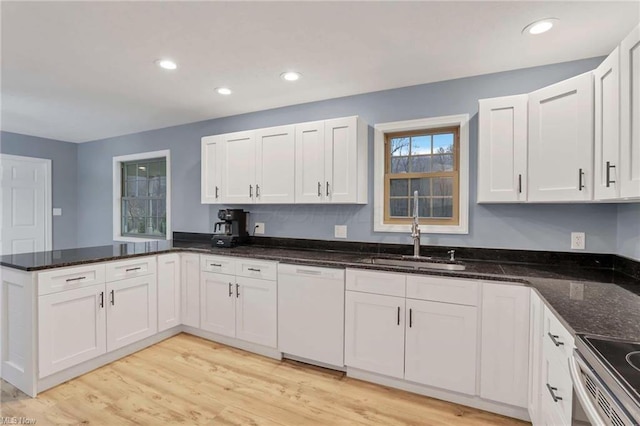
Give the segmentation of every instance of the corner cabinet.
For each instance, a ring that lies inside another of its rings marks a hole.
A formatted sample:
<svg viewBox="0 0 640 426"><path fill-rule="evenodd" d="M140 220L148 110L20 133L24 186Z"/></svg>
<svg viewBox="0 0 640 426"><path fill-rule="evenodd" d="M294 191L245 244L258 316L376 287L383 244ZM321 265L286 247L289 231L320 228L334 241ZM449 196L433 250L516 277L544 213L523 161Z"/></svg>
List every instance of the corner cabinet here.
<svg viewBox="0 0 640 426"><path fill-rule="evenodd" d="M620 183L620 197L625 198L636 199L640 198L640 63L640 24L622 41L620 48L620 160L620 170L618 176Z"/></svg>

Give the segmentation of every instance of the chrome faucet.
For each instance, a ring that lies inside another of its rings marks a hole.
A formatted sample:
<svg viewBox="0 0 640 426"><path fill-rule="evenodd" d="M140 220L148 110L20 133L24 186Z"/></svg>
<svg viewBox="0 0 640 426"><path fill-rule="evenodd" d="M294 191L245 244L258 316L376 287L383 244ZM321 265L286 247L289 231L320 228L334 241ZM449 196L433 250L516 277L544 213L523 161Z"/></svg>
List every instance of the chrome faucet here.
<svg viewBox="0 0 640 426"><path fill-rule="evenodd" d="M411 236L413 240L414 251L413 258L420 258L420 231L419 227L418 204L418 190L414 191L413 214L413 220L411 230Z"/></svg>

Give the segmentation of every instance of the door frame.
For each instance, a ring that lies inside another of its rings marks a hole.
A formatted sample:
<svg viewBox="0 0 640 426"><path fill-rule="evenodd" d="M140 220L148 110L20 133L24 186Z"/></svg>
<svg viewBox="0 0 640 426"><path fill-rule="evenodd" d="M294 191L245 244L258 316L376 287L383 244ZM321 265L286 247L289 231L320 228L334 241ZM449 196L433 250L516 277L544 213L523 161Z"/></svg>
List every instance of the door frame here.
<svg viewBox="0 0 640 426"><path fill-rule="evenodd" d="M52 251L52 236L53 232L52 225L52 160L50 159L15 155L0 153L0 167L3 160L11 160L42 164L45 164L45 212L48 212L45 215L45 251ZM3 202L2 197L2 193L0 190L0 206ZM0 182L2 178L0 173Z"/></svg>

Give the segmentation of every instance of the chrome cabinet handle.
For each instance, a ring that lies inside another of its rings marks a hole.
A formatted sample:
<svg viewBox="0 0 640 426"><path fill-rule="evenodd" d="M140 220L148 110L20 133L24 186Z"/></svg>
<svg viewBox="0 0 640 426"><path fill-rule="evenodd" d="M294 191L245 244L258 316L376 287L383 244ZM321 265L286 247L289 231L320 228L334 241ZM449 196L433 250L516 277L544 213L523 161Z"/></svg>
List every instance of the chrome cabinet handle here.
<svg viewBox="0 0 640 426"><path fill-rule="evenodd" d="M104 308L104 292L101 292L100 295L100 299L99 306L100 308Z"/></svg>
<svg viewBox="0 0 640 426"><path fill-rule="evenodd" d="M240 297L239 296L239 284L236 283L236 298Z"/></svg>
<svg viewBox="0 0 640 426"><path fill-rule="evenodd" d="M141 267L137 267L133 268L129 268L124 271L127 272L136 271L141 269Z"/></svg>
<svg viewBox="0 0 640 426"><path fill-rule="evenodd" d="M260 195L260 188L258 184L256 184L256 197L259 197Z"/></svg>
<svg viewBox="0 0 640 426"><path fill-rule="evenodd" d="M556 347L563 345L565 344L557 339L560 337L558 335L554 335L549 332L548 335Z"/></svg>
<svg viewBox="0 0 640 426"><path fill-rule="evenodd" d="M216 199L219 198L219 190L218 186L215 186L215 197Z"/></svg>
<svg viewBox="0 0 640 426"><path fill-rule="evenodd" d="M111 305L114 306L115 304L115 297L114 290L111 290L110 294L111 296Z"/></svg>
<svg viewBox="0 0 640 426"><path fill-rule="evenodd" d="M210 266L217 267L222 267L222 264L210 263Z"/></svg>
<svg viewBox="0 0 640 426"><path fill-rule="evenodd" d="M81 277L73 278L66 279L66 282L70 282L82 280L86 279L86 277L84 276Z"/></svg>
<svg viewBox="0 0 640 426"><path fill-rule="evenodd" d="M584 173L582 168L580 168L579 171L579 184L578 189L580 192L584 188L583 179Z"/></svg>
<svg viewBox="0 0 640 426"><path fill-rule="evenodd" d="M260 269L256 268L247 268L248 271L258 272L262 271Z"/></svg>
<svg viewBox="0 0 640 426"><path fill-rule="evenodd" d="M610 172L611 168L615 168L615 165L611 165L609 161L607 161L606 164L606 187L609 188L611 184L616 182L615 180L611 180L610 177Z"/></svg>
<svg viewBox="0 0 640 426"><path fill-rule="evenodd" d="M547 382L546 386L553 399L553 401L557 403L559 401L563 399L563 398L556 395L554 391L555 391L559 390L555 387L550 386L549 382L548 384Z"/></svg>
<svg viewBox="0 0 640 426"><path fill-rule="evenodd" d="M397 325L400 325L400 313L401 309L399 305L397 308Z"/></svg>
<svg viewBox="0 0 640 426"><path fill-rule="evenodd" d="M522 193L522 176L520 173L518 176L518 193Z"/></svg>
<svg viewBox="0 0 640 426"><path fill-rule="evenodd" d="M412 328L412 310L410 307L409 312L409 327Z"/></svg>
<svg viewBox="0 0 640 426"><path fill-rule="evenodd" d="M329 188L330 188L329 182L327 180L326 185L326 196L329 196L330 194Z"/></svg>
<svg viewBox="0 0 640 426"><path fill-rule="evenodd" d="M249 189L249 194L250 198L253 198L253 188L251 184L249 187L250 191Z"/></svg>
<svg viewBox="0 0 640 426"><path fill-rule="evenodd" d="M233 293L233 289L232 291L233 286L231 282L229 282L229 297L232 297Z"/></svg>
<svg viewBox="0 0 640 426"><path fill-rule="evenodd" d="M318 197L321 197L322 196L321 189L321 184L322 183L318 182L318 188L317 193Z"/></svg>

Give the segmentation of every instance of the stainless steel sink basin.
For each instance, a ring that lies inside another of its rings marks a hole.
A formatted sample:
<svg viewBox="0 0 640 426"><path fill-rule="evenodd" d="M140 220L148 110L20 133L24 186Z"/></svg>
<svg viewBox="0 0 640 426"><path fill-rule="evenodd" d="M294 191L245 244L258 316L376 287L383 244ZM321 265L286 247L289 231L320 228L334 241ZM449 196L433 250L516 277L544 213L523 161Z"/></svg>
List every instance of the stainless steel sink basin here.
<svg viewBox="0 0 640 426"><path fill-rule="evenodd" d="M375 264L383 266L394 266L415 269L433 269L437 270L460 271L465 270L466 266L461 264L447 263L432 262L416 260L403 260L384 258L369 258L367 263Z"/></svg>

